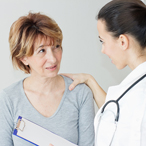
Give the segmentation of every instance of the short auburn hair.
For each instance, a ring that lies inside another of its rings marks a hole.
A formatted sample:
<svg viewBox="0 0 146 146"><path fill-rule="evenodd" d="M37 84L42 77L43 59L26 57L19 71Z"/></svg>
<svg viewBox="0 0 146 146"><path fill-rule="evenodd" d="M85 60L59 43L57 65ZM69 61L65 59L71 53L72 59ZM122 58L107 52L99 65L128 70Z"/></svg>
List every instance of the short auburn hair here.
<svg viewBox="0 0 146 146"><path fill-rule="evenodd" d="M29 12L29 14L21 17L13 23L10 29L9 38L9 43L11 55L12 63L14 68L19 69L23 71L28 74L29 72L30 74L30 67L26 65L23 64L20 59L24 57L25 56L29 56L33 55L34 50L34 46L35 40L37 37L41 35L43 37L50 37L53 41L54 44L56 41L60 43L61 47L62 45L62 41L63 37L62 32L60 28L56 22L51 18L43 14L39 13L33 13Z"/></svg>

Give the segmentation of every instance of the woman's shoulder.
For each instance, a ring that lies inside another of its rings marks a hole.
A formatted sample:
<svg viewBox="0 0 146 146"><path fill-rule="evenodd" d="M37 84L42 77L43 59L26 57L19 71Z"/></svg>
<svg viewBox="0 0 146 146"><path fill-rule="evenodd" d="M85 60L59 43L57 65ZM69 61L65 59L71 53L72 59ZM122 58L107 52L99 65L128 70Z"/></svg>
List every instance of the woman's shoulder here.
<svg viewBox="0 0 146 146"><path fill-rule="evenodd" d="M66 100L67 100L76 107L78 108L76 109L79 109L83 107L83 105L88 107L89 105L90 109L92 107L93 109L93 95L91 90L87 85L83 83L84 84L78 84L71 92L69 89L70 84L74 81L73 80L67 77L63 76L64 80L65 80L66 88L66 95L65 93Z"/></svg>
<svg viewBox="0 0 146 146"><path fill-rule="evenodd" d="M75 92L81 92L85 93L92 92L90 88L84 83L80 83L82 84L78 84L73 90ZM64 78L65 82L67 88L69 88L69 87L73 81L71 78L65 76L61 76Z"/></svg>
<svg viewBox="0 0 146 146"><path fill-rule="evenodd" d="M17 93L18 95L20 91L21 93L21 88L23 87L22 84L23 80L19 80L19 81L13 83L7 87L1 90L0 93L0 99L5 98L9 98L7 97L11 98L16 96Z"/></svg>
<svg viewBox="0 0 146 146"><path fill-rule="evenodd" d="M78 106L80 106L85 103L89 104L93 102L93 94L91 90L87 85L83 83L84 84L79 84L71 91L69 91L69 86L73 81L73 80L67 77L64 77L65 82L66 86L67 93L66 96L70 99L68 100L72 100L72 102L77 103L78 103Z"/></svg>
<svg viewBox="0 0 146 146"><path fill-rule="evenodd" d="M15 88L15 90L20 87L24 79L22 79L13 83L7 87L2 90L6 92L13 91L14 91Z"/></svg>

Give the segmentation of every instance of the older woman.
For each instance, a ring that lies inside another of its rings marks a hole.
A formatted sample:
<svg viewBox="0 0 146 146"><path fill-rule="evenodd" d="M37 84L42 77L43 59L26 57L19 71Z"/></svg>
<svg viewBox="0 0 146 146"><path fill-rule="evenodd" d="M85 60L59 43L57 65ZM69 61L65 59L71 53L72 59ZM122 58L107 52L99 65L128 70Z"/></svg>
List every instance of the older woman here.
<svg viewBox="0 0 146 146"><path fill-rule="evenodd" d="M94 113L94 109L92 97L92 93L88 87L84 84L79 85L72 91L67 90L72 81L72 80L66 77L58 75L59 70L62 56L62 32L56 22L47 16L39 13L30 13L26 16L23 16L13 23L10 30L9 39L10 49L12 60L14 67L19 69L30 75L30 76L15 83L0 92L0 144L3 146L31 146L32 144L12 134L17 122L18 116L21 116L68 140L71 142L80 146L93 146L94 140L94 130L93 125Z"/></svg>

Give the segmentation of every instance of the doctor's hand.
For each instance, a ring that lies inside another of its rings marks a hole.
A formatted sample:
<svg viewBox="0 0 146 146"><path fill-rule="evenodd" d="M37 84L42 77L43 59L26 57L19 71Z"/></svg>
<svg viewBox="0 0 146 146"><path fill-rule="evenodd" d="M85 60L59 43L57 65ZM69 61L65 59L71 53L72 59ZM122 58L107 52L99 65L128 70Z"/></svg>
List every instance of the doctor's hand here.
<svg viewBox="0 0 146 146"><path fill-rule="evenodd" d="M69 86L69 90L73 90L75 87L77 85L81 83L85 83L92 91L94 99L99 109L103 104L104 104L106 96L106 93L100 86L96 81L92 75L88 74L81 73L79 74L68 74L64 73L66 74L62 73L64 74L60 74L66 76L72 79L73 80L74 80L72 84Z"/></svg>
<svg viewBox="0 0 146 146"><path fill-rule="evenodd" d="M69 87L69 89L70 91L74 89L76 85L83 83L87 84L88 86L88 81L91 77L91 75L82 73L76 74L60 73L62 74L60 75L63 75L72 79L73 81L73 82Z"/></svg>
<svg viewBox="0 0 146 146"><path fill-rule="evenodd" d="M53 146L55 145L49 144L49 146Z"/></svg>

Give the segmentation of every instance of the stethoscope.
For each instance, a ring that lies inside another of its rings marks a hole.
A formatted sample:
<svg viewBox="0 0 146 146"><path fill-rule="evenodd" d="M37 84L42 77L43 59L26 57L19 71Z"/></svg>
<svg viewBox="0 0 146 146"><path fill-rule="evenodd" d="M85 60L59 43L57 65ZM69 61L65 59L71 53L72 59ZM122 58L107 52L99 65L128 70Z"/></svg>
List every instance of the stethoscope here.
<svg viewBox="0 0 146 146"><path fill-rule="evenodd" d="M97 144L97 138L100 122L102 117L105 109L107 106L108 105L111 103L112 103L116 104L117 110L115 118L115 122L114 120L115 124L115 129L111 140L109 146L111 146L117 127L117 124L119 120L120 111L119 100L121 100L122 97L132 88L138 83L146 77L146 74L145 74L141 77L130 86L117 100L110 100L103 105L105 106L102 107L98 122L97 129L96 128L95 142L95 146L99 146Z"/></svg>

